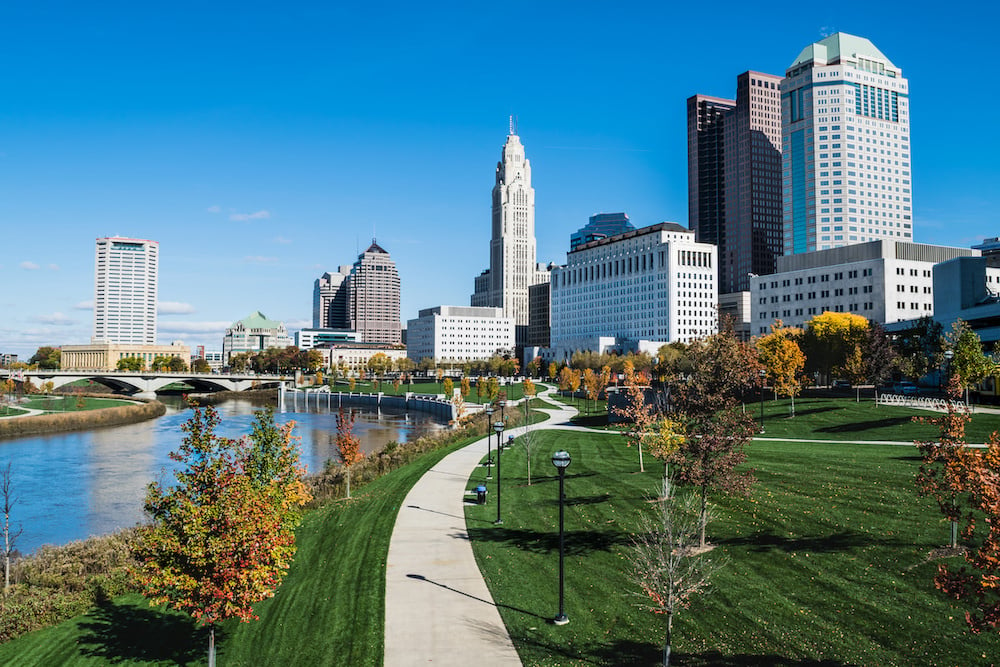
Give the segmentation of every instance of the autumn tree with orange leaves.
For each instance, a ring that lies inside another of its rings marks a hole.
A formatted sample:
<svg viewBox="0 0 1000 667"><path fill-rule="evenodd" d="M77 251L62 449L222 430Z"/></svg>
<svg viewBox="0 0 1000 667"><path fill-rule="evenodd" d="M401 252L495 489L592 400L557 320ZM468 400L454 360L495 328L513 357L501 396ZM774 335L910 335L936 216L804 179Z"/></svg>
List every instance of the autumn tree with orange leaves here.
<svg viewBox="0 0 1000 667"><path fill-rule="evenodd" d="M234 441L214 434L220 419L213 407L195 408L189 420L182 426L185 436L179 449L169 455L179 466L174 487L155 481L148 489L144 507L152 522L141 530L135 551L138 562L134 575L153 606L163 604L187 613L209 629L209 665L215 665L215 624L234 617L245 623L256 618L252 605L273 595L285 575L295 552L294 529L301 517L301 508L309 499L292 434L293 424L275 427L272 412L259 413L251 437Z"/></svg>
<svg viewBox="0 0 1000 667"><path fill-rule="evenodd" d="M614 408L614 415L632 423L632 427L623 433L629 447L635 446L638 453L640 472L644 472L643 453L643 441L650 436L650 430L656 418L655 408L647 403L645 391L649 384L649 378L644 372L636 371L631 361L627 359L624 363L624 385L626 393L626 402L624 407Z"/></svg>
<svg viewBox="0 0 1000 667"><path fill-rule="evenodd" d="M940 443L918 443L925 457L918 476L918 484L922 493L935 497L943 514L952 522L952 548L957 546L956 534L960 528L961 539L971 547L964 550L965 564L958 566L947 563L939 563L935 586L952 599L969 604L972 608L966 611L966 622L973 633L1000 631L1000 478L1000 439L994 431L984 449L971 449L965 445L965 426L969 417L960 403L962 388L959 378L953 377L948 386L949 405L946 414L936 420L940 429Z"/></svg>
<svg viewBox="0 0 1000 667"><path fill-rule="evenodd" d="M353 465L361 461L364 456L360 449L361 442L359 437L352 432L355 422L355 415L349 411L345 411L342 406L336 416L336 428L335 443L341 462L345 469L347 499L351 497L351 469Z"/></svg>

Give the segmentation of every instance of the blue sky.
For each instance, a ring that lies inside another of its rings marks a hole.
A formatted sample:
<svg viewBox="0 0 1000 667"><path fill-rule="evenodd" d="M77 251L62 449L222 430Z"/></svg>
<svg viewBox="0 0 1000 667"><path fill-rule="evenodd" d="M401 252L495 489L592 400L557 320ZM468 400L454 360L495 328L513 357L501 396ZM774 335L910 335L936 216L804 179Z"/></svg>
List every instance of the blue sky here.
<svg viewBox="0 0 1000 667"><path fill-rule="evenodd" d="M0 286L0 351L30 356L38 346L88 342L92 327L94 238L113 235L155 239L161 246L159 338L220 349L224 327L257 309L295 329L310 325L312 282L323 272L352 262L374 237L395 258L401 275L403 321L436 304L467 304L475 276L488 264L490 192L510 113L515 114L533 171L539 261L564 262L569 236L597 212L627 211L637 227L666 220L687 224L685 99L695 93L733 97L736 75L748 69L780 74L807 44L839 30L867 37L904 71L911 89L915 241L966 246L998 234L1000 132L992 120L1000 95L991 77L998 9L979 3L942 12L920 3L827 4L778 3L768 14L746 2L675 7L670 3L361 3L48 3L44 1L0 6Z"/></svg>

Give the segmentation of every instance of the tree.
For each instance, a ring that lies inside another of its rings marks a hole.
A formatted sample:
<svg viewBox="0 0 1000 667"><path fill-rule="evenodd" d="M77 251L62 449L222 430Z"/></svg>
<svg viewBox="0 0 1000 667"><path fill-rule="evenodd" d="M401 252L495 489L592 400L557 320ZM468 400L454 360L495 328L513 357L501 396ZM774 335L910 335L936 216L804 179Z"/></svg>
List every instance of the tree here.
<svg viewBox="0 0 1000 667"><path fill-rule="evenodd" d="M868 327L868 320L862 316L847 312L842 313L826 311L813 317L806 325L805 332L801 340L801 348L806 356L808 372L819 371L829 383L834 369L843 366L846 356L853 350L854 346L862 342Z"/></svg>
<svg viewBox="0 0 1000 667"><path fill-rule="evenodd" d="M601 390L600 383L600 376L594 373L592 369L588 367L583 369L581 381L584 388L587 394L587 398L591 403L591 413L594 404Z"/></svg>
<svg viewBox="0 0 1000 667"><path fill-rule="evenodd" d="M492 403L496 401L499 396L500 392L499 380L495 377L489 377L486 383L486 392L488 400Z"/></svg>
<svg viewBox="0 0 1000 667"><path fill-rule="evenodd" d="M342 463L345 469L347 498L351 498L351 469L353 465L363 459L364 455L360 448L361 443L360 438L353 433L353 429L355 421L355 415L341 407L336 417L336 426L335 445Z"/></svg>
<svg viewBox="0 0 1000 667"><path fill-rule="evenodd" d="M471 387L469 379L467 376L463 376L460 381L460 388L459 390L464 402L471 390Z"/></svg>
<svg viewBox="0 0 1000 667"><path fill-rule="evenodd" d="M739 401L749 391L759 386L761 365L753 346L737 339L732 328L727 328L715 334L689 343L686 355L688 371L683 380L677 379L671 383L671 393L675 409L683 413L691 420L711 415Z"/></svg>
<svg viewBox="0 0 1000 667"><path fill-rule="evenodd" d="M140 358L132 356L119 359L116 365L117 370L126 371L139 372L145 370L145 362Z"/></svg>
<svg viewBox="0 0 1000 667"><path fill-rule="evenodd" d="M655 420L654 408L648 404L646 400L645 390L648 385L648 379L645 374L636 372L631 361L626 361L624 367L626 395L627 399L624 407L614 409L614 414L634 424L631 429L623 432L628 446L637 448L640 472L644 472L643 455L643 442L648 436L649 429Z"/></svg>
<svg viewBox="0 0 1000 667"><path fill-rule="evenodd" d="M686 440L683 423L669 418L664 418L652 424L647 433L647 449L652 456L661 461L664 465L663 485L661 498L667 498L669 491L669 462Z"/></svg>
<svg viewBox="0 0 1000 667"><path fill-rule="evenodd" d="M923 316L917 320L916 324L908 333L897 338L896 343L899 356L899 367L904 375L916 380L941 367L944 360L945 343L942 325L930 316Z"/></svg>
<svg viewBox="0 0 1000 667"><path fill-rule="evenodd" d="M675 452L666 459L677 466L677 478L681 483L696 487L700 493L700 547L706 546L706 528L708 520L708 494L711 489L730 494L748 495L755 478L752 470L736 470L747 459L743 448L750 442L758 427L751 413L744 412L738 405L731 405L713 414L703 415L688 423L686 437Z"/></svg>
<svg viewBox="0 0 1000 667"><path fill-rule="evenodd" d="M13 528L11 524L11 515L18 499L13 495L13 485L12 464L8 461L7 465L0 470L0 508L3 514L3 527L4 587L4 595L8 593L10 585L10 573L11 557L14 553L16 541L23 529L22 527Z"/></svg>
<svg viewBox="0 0 1000 667"><path fill-rule="evenodd" d="M970 386L979 382L996 371L996 364L987 356L983 352L980 338L965 321L958 319L953 325L952 330L946 337L946 344L952 355L949 365L949 371L958 378L959 383L966 396L966 404L968 404L968 394Z"/></svg>
<svg viewBox="0 0 1000 667"><path fill-rule="evenodd" d="M247 352L239 352L241 353L231 354L229 360L229 367L232 372L240 373L244 372L250 368L250 363L252 356Z"/></svg>
<svg viewBox="0 0 1000 667"><path fill-rule="evenodd" d="M548 377L551 381L557 377L557 364L553 361L548 364Z"/></svg>
<svg viewBox="0 0 1000 667"><path fill-rule="evenodd" d="M544 362L541 358L536 356L528 363L526 368L527 372L530 377L537 377Z"/></svg>
<svg viewBox="0 0 1000 667"><path fill-rule="evenodd" d="M972 608L966 611L966 622L973 633L1000 630L1000 590L996 587L1000 577L1000 446L1000 438L996 432L991 435L984 451L967 448L964 441L965 424L969 421L967 410L960 404L961 384L956 374L949 380L948 391L951 400L946 414L935 421L940 425L940 443L918 443L925 457L917 482L921 493L935 496L942 512L952 523L952 549L957 546L956 534L960 524L962 539L971 547L964 551L965 564L957 566L947 562L938 565L935 586L949 597L969 604ZM959 499L968 506L964 511L959 506Z"/></svg>
<svg viewBox="0 0 1000 667"><path fill-rule="evenodd" d="M41 346L36 352L28 361L29 365L37 364L39 369L59 369L61 364L61 349L57 347L47 346Z"/></svg>
<svg viewBox="0 0 1000 667"><path fill-rule="evenodd" d="M450 401L454 394L454 383L450 377L443 380L442 387L445 399Z"/></svg>
<svg viewBox="0 0 1000 667"><path fill-rule="evenodd" d="M383 376L386 372L392 368L392 361L389 356L382 352L378 352L368 359L366 366L373 373L376 378Z"/></svg>
<svg viewBox="0 0 1000 667"><path fill-rule="evenodd" d="M210 365L207 360L201 357L197 357L199 358L194 359L191 365L191 370L196 373L210 373L212 369Z"/></svg>
<svg viewBox="0 0 1000 667"><path fill-rule="evenodd" d="M135 551L139 563L136 574L152 605L166 604L193 616L201 624L210 626L209 664L214 666L214 625L232 617L247 622L255 618L253 604L273 595L285 574L295 552L294 529L298 519L298 510L308 499L297 463L297 451L290 442L290 427L278 449L253 441L261 436L255 432L248 439L232 440L214 434L220 418L213 408L194 408L191 418L182 426L185 436L179 449L169 456L181 466L175 473L176 485L168 488L158 481L149 485L144 506L153 523L141 529Z"/></svg>
<svg viewBox="0 0 1000 667"><path fill-rule="evenodd" d="M180 356L171 356L167 363L167 370L174 372L184 372L188 370L188 366Z"/></svg>
<svg viewBox="0 0 1000 667"><path fill-rule="evenodd" d="M963 514L961 499L965 488L959 473L966 467L967 450L964 431L970 419L967 409L960 405L961 385L957 376L953 376L949 382L946 393L948 400L945 413L939 417L921 417L914 420L937 425L939 429L938 441L916 443L923 457L915 479L920 495L931 496L937 503L941 512L951 523L950 549L956 549L958 544L958 526Z"/></svg>
<svg viewBox="0 0 1000 667"><path fill-rule="evenodd" d="M644 514L640 517L638 533L631 537L633 549L626 555L630 565L629 576L641 591L637 595L641 600L640 607L664 616L665 626L662 665L669 667L672 644L672 629L674 616L689 605L693 597L707 589L712 575L720 566L703 555L705 550L698 546L699 520L695 497L690 494L678 499L675 494L675 485L667 483L665 495L654 503L655 516Z"/></svg>
<svg viewBox="0 0 1000 667"><path fill-rule="evenodd" d="M772 333L757 338L756 345L760 360L767 372L768 378L777 393L789 397L791 401L790 413L793 418L795 414L794 397L800 393L802 386L802 373L805 363L805 359L795 339L801 334L800 330L783 326L780 320L776 320L772 327Z"/></svg>
<svg viewBox="0 0 1000 667"><path fill-rule="evenodd" d="M871 322L862 347L865 364L866 379L875 386L876 404L878 387L890 380L894 370L898 365L898 355L882 325L876 322Z"/></svg>

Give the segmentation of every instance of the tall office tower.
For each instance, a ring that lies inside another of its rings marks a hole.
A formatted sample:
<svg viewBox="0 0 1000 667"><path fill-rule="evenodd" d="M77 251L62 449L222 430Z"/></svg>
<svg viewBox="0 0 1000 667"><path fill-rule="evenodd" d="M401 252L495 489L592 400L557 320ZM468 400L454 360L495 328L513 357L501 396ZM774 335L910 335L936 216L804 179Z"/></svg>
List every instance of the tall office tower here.
<svg viewBox="0 0 1000 667"><path fill-rule="evenodd" d="M908 83L899 69L866 38L838 33L806 47L788 68L781 86L782 108L784 254L795 254L882 239L912 241L912 220Z"/></svg>
<svg viewBox="0 0 1000 667"><path fill-rule="evenodd" d="M720 294L749 289L749 273L766 274L774 272L775 258L782 254L781 115L779 88L781 77L748 70L737 77L737 96L735 101L699 95L688 98L689 225L695 230L698 241L718 245L718 274Z"/></svg>
<svg viewBox="0 0 1000 667"><path fill-rule="evenodd" d="M96 239L94 318L93 341L120 344L156 345L157 320L158 256L158 242L154 241L115 237Z"/></svg>
<svg viewBox="0 0 1000 667"><path fill-rule="evenodd" d="M502 159L497 164L492 199L492 236L490 244L490 267L475 279L475 291L471 298L471 305L477 307L498 307L503 309L503 315L515 321L517 345L523 345L526 339L529 315L528 286L544 280L536 268L536 251L534 207L534 191L531 185L531 170L513 120L502 152Z"/></svg>
<svg viewBox="0 0 1000 667"><path fill-rule="evenodd" d="M603 213L591 216L587 225L571 235L570 248L571 252L584 243L605 238L630 231L635 229L625 212L607 214Z"/></svg>
<svg viewBox="0 0 1000 667"><path fill-rule="evenodd" d="M327 272L315 281L313 299L313 318L312 325L314 329L326 328L339 329L345 329L350 328L350 320L348 308L349 300L347 278L351 270L351 266L341 266L338 272Z"/></svg>
<svg viewBox="0 0 1000 667"><path fill-rule="evenodd" d="M372 245L357 258L347 279L348 307L350 318L350 328L356 331L360 342L401 344L400 301L400 281L396 266L388 253L373 240Z"/></svg>

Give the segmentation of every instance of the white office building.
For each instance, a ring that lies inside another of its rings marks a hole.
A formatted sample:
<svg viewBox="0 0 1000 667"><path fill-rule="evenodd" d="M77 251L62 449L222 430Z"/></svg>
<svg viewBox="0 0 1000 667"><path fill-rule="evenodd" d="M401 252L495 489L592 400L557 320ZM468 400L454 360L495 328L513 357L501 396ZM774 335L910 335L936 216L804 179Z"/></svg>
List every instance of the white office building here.
<svg viewBox="0 0 1000 667"><path fill-rule="evenodd" d="M234 323L226 330L223 341L223 356L225 364L228 365L233 354L244 353L257 353L270 348L284 348L293 345L293 340L289 335L283 322L270 320L258 310L248 316Z"/></svg>
<svg viewBox="0 0 1000 667"><path fill-rule="evenodd" d="M158 242L154 241L117 237L97 238L96 245L93 342L123 345L156 345L158 272Z"/></svg>
<svg viewBox="0 0 1000 667"><path fill-rule="evenodd" d="M551 342L545 358L567 361L576 350L608 351L654 351L665 342L687 341L717 332L717 251L714 245L694 242L695 233L675 223L665 222L583 244L567 254L567 265L551 271Z"/></svg>
<svg viewBox="0 0 1000 667"><path fill-rule="evenodd" d="M881 239L912 241L912 198L908 83L898 68L867 39L843 33L837 33L806 47L789 67L781 84L782 114L783 244L785 255L810 252Z"/></svg>
<svg viewBox="0 0 1000 667"><path fill-rule="evenodd" d="M751 278L752 315L751 332L755 335L768 333L773 322L779 319L787 326L803 327L814 316L827 311L853 313L882 324L934 315L934 292L933 271L936 264L958 257L978 257L981 251L973 249L937 246L898 241L881 240L808 253L778 257L776 274Z"/></svg>
<svg viewBox="0 0 1000 667"><path fill-rule="evenodd" d="M515 326L512 318L504 315L502 308L455 306L438 306L418 311L418 318L409 320L407 327L408 357L417 362L425 358L459 362L488 359L498 354L510 354L515 346Z"/></svg>

